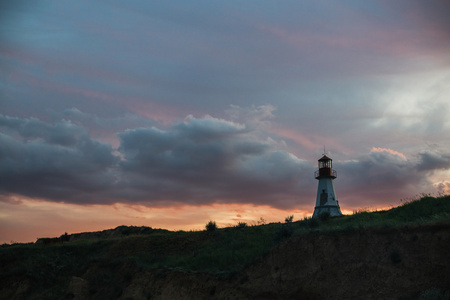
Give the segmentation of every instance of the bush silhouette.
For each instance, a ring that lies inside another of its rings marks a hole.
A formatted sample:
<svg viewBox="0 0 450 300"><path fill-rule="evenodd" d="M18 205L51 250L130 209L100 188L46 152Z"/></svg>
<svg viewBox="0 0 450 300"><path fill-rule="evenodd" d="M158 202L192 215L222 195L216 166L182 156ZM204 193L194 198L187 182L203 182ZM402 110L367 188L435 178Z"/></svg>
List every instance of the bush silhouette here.
<svg viewBox="0 0 450 300"><path fill-rule="evenodd" d="M247 227L247 223L245 222L237 222L239 223L235 226L238 228L243 228Z"/></svg>
<svg viewBox="0 0 450 300"><path fill-rule="evenodd" d="M294 215L291 215L285 218L285 223L292 223L293 221Z"/></svg>
<svg viewBox="0 0 450 300"><path fill-rule="evenodd" d="M211 220L206 224L205 229L206 227L206 231L215 231L217 228L216 222L215 221L211 221Z"/></svg>
<svg viewBox="0 0 450 300"><path fill-rule="evenodd" d="M70 240L70 237L67 233L66 231L65 234L60 236L59 238L61 241L62 242L66 242Z"/></svg>

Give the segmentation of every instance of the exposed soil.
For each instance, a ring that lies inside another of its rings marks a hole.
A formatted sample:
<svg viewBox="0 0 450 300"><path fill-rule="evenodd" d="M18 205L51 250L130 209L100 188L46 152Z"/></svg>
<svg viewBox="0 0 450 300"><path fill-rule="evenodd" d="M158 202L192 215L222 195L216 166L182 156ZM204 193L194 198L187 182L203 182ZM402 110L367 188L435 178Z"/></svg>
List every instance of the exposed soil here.
<svg viewBox="0 0 450 300"><path fill-rule="evenodd" d="M447 292L450 288L450 224L437 224L417 227L405 227L394 229L368 229L326 234L310 234L291 238L272 250L268 254L245 269L232 275L216 275L186 272L179 270L160 270L148 272L138 272L132 275L118 299L273 299L417 299L421 293L434 287ZM68 288L67 299L97 299L102 295L89 293L88 273L80 277L73 277Z"/></svg>

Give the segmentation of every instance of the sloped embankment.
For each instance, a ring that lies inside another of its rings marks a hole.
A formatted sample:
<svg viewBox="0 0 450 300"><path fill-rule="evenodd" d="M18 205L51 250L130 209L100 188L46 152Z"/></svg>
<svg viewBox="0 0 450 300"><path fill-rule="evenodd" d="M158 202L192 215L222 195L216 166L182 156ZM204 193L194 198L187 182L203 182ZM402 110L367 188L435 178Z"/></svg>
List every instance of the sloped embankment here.
<svg viewBox="0 0 450 300"><path fill-rule="evenodd" d="M423 292L432 288L450 291L450 262L448 251L450 247L450 223L444 224L440 224L390 229L366 229L358 231L323 234L309 234L291 238L272 250L265 256L247 268L229 277L179 271L166 271L142 272L135 274L129 284L124 290L120 299L402 299L415 299ZM69 291L76 295L77 291Z"/></svg>
<svg viewBox="0 0 450 300"><path fill-rule="evenodd" d="M64 235L59 238L40 239L34 244L3 245L0 249L0 299L233 299L417 299L425 291L441 294L441 298L429 297L424 299L446 299L450 297L450 196L435 198L427 196L387 211L375 212L362 212L338 218L307 219L293 223L230 227L208 232L174 232L146 227L131 227L123 226L100 232Z"/></svg>

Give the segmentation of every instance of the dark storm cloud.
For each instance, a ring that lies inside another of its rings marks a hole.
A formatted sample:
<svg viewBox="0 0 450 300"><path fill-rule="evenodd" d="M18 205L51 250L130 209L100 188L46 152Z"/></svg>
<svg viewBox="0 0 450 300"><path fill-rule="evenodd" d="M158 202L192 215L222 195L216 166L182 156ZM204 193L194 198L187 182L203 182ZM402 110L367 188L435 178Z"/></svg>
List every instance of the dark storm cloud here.
<svg viewBox="0 0 450 300"><path fill-rule="evenodd" d="M420 161L421 162L417 165L417 169L420 171L445 170L450 169L450 155L449 153L445 154L437 152L423 152L419 153Z"/></svg>
<svg viewBox="0 0 450 300"><path fill-rule="evenodd" d="M186 202L194 204L214 202L246 202L263 204L283 205L282 199L295 197L299 190L300 174L311 168L309 164L284 151L277 150L278 144L272 140L260 140L255 137L255 132L251 131L244 125L210 117L199 119L188 117L185 121L174 125L164 131L156 128L143 128L120 133L121 145L119 150L125 155L121 165L126 173L141 174L130 185L143 188L157 182L158 184L148 189L147 197L156 199L163 198L182 199Z"/></svg>
<svg viewBox="0 0 450 300"><path fill-rule="evenodd" d="M110 173L110 168L117 162L117 158L112 155L112 146L91 139L84 128L74 125L69 122L61 122L54 124L49 124L36 119L23 119L0 116L0 188L3 194L16 194L58 201L81 202L94 202L102 199L93 200L94 194L110 186L113 179Z"/></svg>
<svg viewBox="0 0 450 300"><path fill-rule="evenodd" d="M118 140L115 133L131 128L142 127L149 127L157 125L158 122L145 117L130 113L126 113L115 117L101 117L95 114L83 112L76 108L63 110L63 113L54 112L52 119L57 120L63 118L69 120L73 123L84 127L89 128L89 133L93 136L102 138L103 142L105 139L109 142Z"/></svg>
<svg viewBox="0 0 450 300"><path fill-rule="evenodd" d="M284 206L296 196L302 185L301 171L312 169L310 165L285 151L278 150L285 145L268 138L264 140L258 138L254 129L250 130L246 125L207 116L199 119L189 116L184 121L176 123L164 129L154 127L129 130L119 133L120 145L116 153L110 145L92 139L84 128L67 121L51 124L35 119L25 119L0 116L1 141L0 148L1 190L4 195L15 194L52 200L79 203L91 203L136 202L161 205L171 203L206 204L216 202L267 203L276 206ZM257 107L250 120L261 119L257 114L265 114L265 109Z"/></svg>
<svg viewBox="0 0 450 300"><path fill-rule="evenodd" d="M235 119L248 120L241 123L207 116L200 118L189 116L184 120L165 127L143 127L119 132L120 145L117 149L93 139L84 127L65 121L48 123L32 118L26 119L0 116L0 190L3 196L20 195L64 202L102 204L119 202L161 206L179 203L194 205L216 203L242 203L265 204L280 208L311 207L318 183L313 178L314 165L284 150L286 143L269 138L264 126L269 126L267 119L272 117L273 108L269 106L243 109L233 105L229 113ZM373 206L394 199L423 192L433 186L442 190L447 182L431 183L428 176L436 170L450 170L450 154L434 151L423 151L411 159L396 151L384 148L373 148L370 153L349 161L335 160L334 165L339 174L335 185L341 205L349 207ZM254 125L259 122L264 125L261 130Z"/></svg>
<svg viewBox="0 0 450 300"><path fill-rule="evenodd" d="M47 124L35 118L23 119L4 116L0 116L0 127L2 127L8 131L12 132L16 132L24 139L32 140L37 139L42 139L47 143L56 144L64 146L70 146L76 143L78 137L87 135L86 130L69 122L62 121L55 124Z"/></svg>

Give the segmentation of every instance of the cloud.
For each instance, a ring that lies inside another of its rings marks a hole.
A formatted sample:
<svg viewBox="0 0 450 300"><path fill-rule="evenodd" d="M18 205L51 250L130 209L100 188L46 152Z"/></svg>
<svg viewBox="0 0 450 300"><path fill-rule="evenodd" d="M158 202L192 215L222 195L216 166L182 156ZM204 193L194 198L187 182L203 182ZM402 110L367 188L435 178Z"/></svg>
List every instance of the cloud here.
<svg viewBox="0 0 450 300"><path fill-rule="evenodd" d="M311 166L306 162L283 150L285 145L268 137L261 139L256 129L248 129L255 118L250 118L249 123L244 124L208 116L197 118L190 116L165 128L147 127L128 130L118 133L120 147L116 150L110 145L93 139L84 127L65 120L54 123L47 123L35 118L21 118L1 116L0 121L0 167L1 191L3 195L20 195L57 201L77 203L110 203L119 202L130 203L137 202L149 205L166 205L172 203L192 204L225 203L247 203L268 204L281 207L294 200L301 189L301 170L311 171ZM78 116L79 123L86 115L73 108L69 114ZM254 107L255 112L247 111L253 116L265 109ZM88 123L94 118L86 118Z"/></svg>
<svg viewBox="0 0 450 300"><path fill-rule="evenodd" d="M198 204L212 202L229 202L283 205L283 195L293 198L299 192L298 184L302 170L311 168L308 163L284 151L277 150L278 143L270 139L263 140L256 138L254 131L249 131L246 125L209 117L198 119L190 116L183 122L175 124L166 130L154 128L143 128L120 133L121 145L119 149L125 156L120 165L127 174L140 174L139 178L135 178L129 184L140 190L147 187L148 192L138 197L144 199L182 201L192 204Z"/></svg>
<svg viewBox="0 0 450 300"><path fill-rule="evenodd" d="M427 171L442 170L446 170L450 169L450 153L434 152L421 152L420 154L419 152L420 162L417 166L418 171Z"/></svg>
<svg viewBox="0 0 450 300"><path fill-rule="evenodd" d="M22 138L26 140L32 140L41 139L46 143L64 146L71 146L75 144L79 136L88 134L84 128L75 125L70 122L62 121L55 124L47 124L35 118L23 119L5 116L0 116L0 126L11 132L17 132L20 136Z"/></svg>
<svg viewBox="0 0 450 300"><path fill-rule="evenodd" d="M46 198L56 201L75 201L80 202L101 201L101 199L93 200L96 192L106 189L112 180L110 170L116 164L117 159L112 153L112 146L104 144L90 138L85 129L68 122L63 121L53 124L49 124L33 118L29 119L23 119L0 116L0 128L11 134L0 133L0 189L3 194L17 194L29 196Z"/></svg>
<svg viewBox="0 0 450 300"><path fill-rule="evenodd" d="M77 110L71 110L79 115L79 125L66 120L50 123L33 118L23 118L0 116L0 192L5 200L15 195L61 202L99 204L123 203L149 206L192 205L207 205L215 203L242 203L268 206L285 209L292 208L307 209L313 207L317 184L313 176L315 166L285 150L287 146L283 141L274 140L264 128L259 129L253 124L273 118L271 106L243 109L232 107L235 112L244 112L243 123L209 116L198 118L189 115L184 120L165 126L142 127L119 132L120 147L116 148L92 138L81 124L83 113ZM386 205L399 198L446 188L446 183L438 184L431 182L434 171L450 170L450 153L434 150L423 151L412 157L393 149L374 146L369 153L350 160L339 160L338 153L334 165L339 175L335 185L341 205L354 208L370 206ZM89 117L87 123L98 119Z"/></svg>
<svg viewBox="0 0 450 300"><path fill-rule="evenodd" d="M394 150L385 148L377 147L373 147L371 150L372 153L386 153L390 154L394 156L397 156L405 160L406 160L406 158L404 154Z"/></svg>
<svg viewBox="0 0 450 300"><path fill-rule="evenodd" d="M430 178L431 173L437 170L450 170L450 153L443 153L432 151L424 151L420 153L412 159L408 159L404 154L392 149L374 147L369 154L360 156L357 160L338 162L334 165L338 172L339 184L341 191L341 196L347 197L347 205L357 208L358 207L375 206L381 203L388 205L389 201L398 200L403 197L407 197L415 196L421 193L434 192L441 187L433 184Z"/></svg>
<svg viewBox="0 0 450 300"><path fill-rule="evenodd" d="M437 189L439 193L446 194L450 194L450 182L448 181L444 181L440 182L433 184L436 189Z"/></svg>
<svg viewBox="0 0 450 300"><path fill-rule="evenodd" d="M244 108L237 105L230 105L230 109L226 110L226 114L231 120L239 122L243 122L252 129L263 130L261 129L268 130L271 126L271 120L275 117L273 113L276 109L273 105L263 105L257 106L253 105L249 107Z"/></svg>

